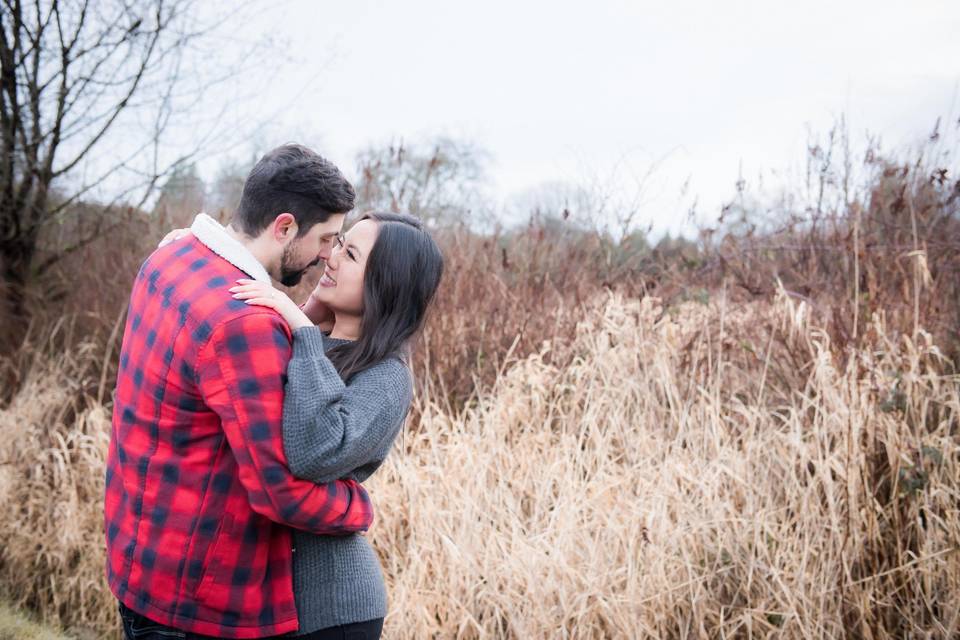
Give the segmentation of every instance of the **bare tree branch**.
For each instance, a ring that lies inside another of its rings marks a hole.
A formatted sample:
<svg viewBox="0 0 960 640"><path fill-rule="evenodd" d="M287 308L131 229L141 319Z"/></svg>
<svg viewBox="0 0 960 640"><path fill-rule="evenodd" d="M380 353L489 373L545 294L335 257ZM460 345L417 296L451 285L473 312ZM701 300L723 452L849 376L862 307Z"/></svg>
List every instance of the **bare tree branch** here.
<svg viewBox="0 0 960 640"><path fill-rule="evenodd" d="M209 19L200 25L192 12L201 5L195 0L0 0L0 235L0 277L10 289L5 318L26 318L25 288L28 282L112 228L111 206L95 205L104 213L89 233L80 234L64 247L44 246L43 227L70 214L83 199L91 197L120 171L134 178L131 185L110 184L109 190L118 198L144 203L170 166L161 161L161 150L169 128L184 107L198 104L199 98L189 92L178 93L177 87L185 79L183 55L193 44L224 25ZM124 140L120 159L105 163L98 151L116 131L132 127L145 116L152 120L132 139ZM205 142L210 139L201 132L195 140ZM189 152L180 154L174 161L191 157Z"/></svg>

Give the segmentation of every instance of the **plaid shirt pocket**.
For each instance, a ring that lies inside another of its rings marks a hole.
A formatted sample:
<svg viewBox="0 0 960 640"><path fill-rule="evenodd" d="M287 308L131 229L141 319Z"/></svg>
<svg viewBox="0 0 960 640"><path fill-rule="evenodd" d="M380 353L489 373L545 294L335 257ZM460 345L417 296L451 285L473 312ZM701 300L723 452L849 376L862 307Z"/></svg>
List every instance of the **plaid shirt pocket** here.
<svg viewBox="0 0 960 640"><path fill-rule="evenodd" d="M204 601L214 583L217 573L223 564L220 560L229 544L225 542L229 531L228 526L232 525L233 521L229 514L225 514L214 534L213 543L209 545L204 563L204 571L196 589L195 595L198 601Z"/></svg>
<svg viewBox="0 0 960 640"><path fill-rule="evenodd" d="M199 582L195 595L198 601L203 602L216 609L225 610L230 606L230 599L237 589L261 584L268 562L269 546L260 544L252 548L247 538L252 534L256 538L255 521L239 524L229 513L225 513L208 552L204 563L205 571ZM255 555L251 559L251 550Z"/></svg>

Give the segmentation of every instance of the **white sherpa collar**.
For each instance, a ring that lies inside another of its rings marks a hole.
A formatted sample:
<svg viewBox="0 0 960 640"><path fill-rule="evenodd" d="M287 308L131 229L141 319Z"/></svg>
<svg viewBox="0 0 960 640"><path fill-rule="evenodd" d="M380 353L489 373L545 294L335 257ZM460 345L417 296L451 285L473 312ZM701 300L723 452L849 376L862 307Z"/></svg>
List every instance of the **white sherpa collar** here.
<svg viewBox="0 0 960 640"><path fill-rule="evenodd" d="M264 267L245 246L229 235L224 227L214 219L205 213L201 212L196 217L190 229L196 238L214 252L243 271L255 280L271 284L271 278Z"/></svg>

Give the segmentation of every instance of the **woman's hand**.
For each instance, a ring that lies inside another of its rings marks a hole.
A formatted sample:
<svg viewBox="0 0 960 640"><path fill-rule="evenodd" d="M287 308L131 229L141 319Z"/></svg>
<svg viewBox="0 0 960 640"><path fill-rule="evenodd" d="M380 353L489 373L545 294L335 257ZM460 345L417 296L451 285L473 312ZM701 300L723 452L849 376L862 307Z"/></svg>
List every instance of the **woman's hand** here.
<svg viewBox="0 0 960 640"><path fill-rule="evenodd" d="M318 326L325 331L330 331L335 320L335 316L332 310L323 303L316 294L320 287L319 283L307 300L302 309L312 323Z"/></svg>
<svg viewBox="0 0 960 640"><path fill-rule="evenodd" d="M284 319L293 330L313 324L304 312L284 293L278 290L269 284L249 279L238 279L238 285L229 289L235 299L244 300L246 304L264 306L276 310Z"/></svg>
<svg viewBox="0 0 960 640"><path fill-rule="evenodd" d="M179 229L175 229L167 234L161 241L158 246L158 248L162 247L169 243L191 234L190 228L181 228Z"/></svg>

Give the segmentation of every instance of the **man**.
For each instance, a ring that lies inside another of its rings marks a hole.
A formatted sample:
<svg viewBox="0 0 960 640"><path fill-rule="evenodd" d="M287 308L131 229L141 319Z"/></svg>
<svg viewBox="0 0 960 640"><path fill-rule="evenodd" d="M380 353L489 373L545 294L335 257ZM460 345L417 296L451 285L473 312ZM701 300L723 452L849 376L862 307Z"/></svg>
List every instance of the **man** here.
<svg viewBox="0 0 960 640"><path fill-rule="evenodd" d="M292 590L291 526L320 534L343 534L366 530L373 519L367 493L352 480L316 485L291 476L282 446L281 419L285 373L291 354L291 331L275 311L234 300L228 290L239 277L295 285L306 270L326 257L356 194L335 166L301 145L285 145L263 156L247 177L238 211L226 229L204 214L198 215L187 238L162 246L143 263L133 286L121 353L106 474L105 513L108 585L119 600L126 633L152 625L160 636L258 638L282 634L299 628Z"/></svg>

